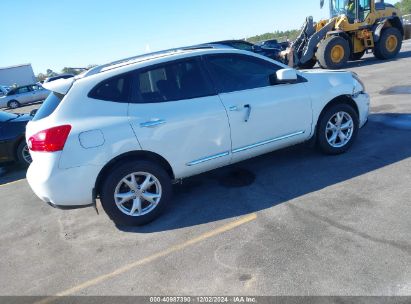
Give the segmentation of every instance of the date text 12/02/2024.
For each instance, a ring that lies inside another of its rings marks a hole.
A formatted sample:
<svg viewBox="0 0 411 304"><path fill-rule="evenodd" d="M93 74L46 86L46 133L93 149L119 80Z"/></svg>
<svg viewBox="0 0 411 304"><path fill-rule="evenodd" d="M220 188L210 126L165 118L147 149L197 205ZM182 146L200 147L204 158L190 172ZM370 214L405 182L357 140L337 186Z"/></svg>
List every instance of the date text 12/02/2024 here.
<svg viewBox="0 0 411 304"><path fill-rule="evenodd" d="M255 303L257 302L255 297L241 296L225 297L227 296L196 296L198 297L183 296L179 297L179 296L168 297L162 296L163 297L156 296L158 297L150 297L150 303Z"/></svg>

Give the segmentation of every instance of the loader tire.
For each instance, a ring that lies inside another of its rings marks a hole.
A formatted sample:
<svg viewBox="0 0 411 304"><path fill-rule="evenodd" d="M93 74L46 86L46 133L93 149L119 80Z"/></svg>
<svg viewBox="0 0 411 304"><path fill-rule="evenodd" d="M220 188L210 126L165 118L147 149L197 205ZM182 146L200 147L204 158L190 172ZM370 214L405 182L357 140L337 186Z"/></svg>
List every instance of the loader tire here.
<svg viewBox="0 0 411 304"><path fill-rule="evenodd" d="M374 52L375 57L382 60L391 59L397 56L401 48L403 38L400 31L397 28L391 27L383 30L381 34L380 39L375 43Z"/></svg>
<svg viewBox="0 0 411 304"><path fill-rule="evenodd" d="M344 66L344 64L348 61L350 54L350 49L349 44L347 40L341 37L337 36L332 36L323 40L320 44L318 48L316 56L321 67L327 69L338 69Z"/></svg>

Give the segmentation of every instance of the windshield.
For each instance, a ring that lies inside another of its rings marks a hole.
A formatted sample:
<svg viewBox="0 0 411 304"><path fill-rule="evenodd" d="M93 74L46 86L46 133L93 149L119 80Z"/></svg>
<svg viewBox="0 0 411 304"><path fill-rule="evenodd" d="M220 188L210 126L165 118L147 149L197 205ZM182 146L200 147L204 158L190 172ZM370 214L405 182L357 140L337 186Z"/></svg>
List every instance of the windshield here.
<svg viewBox="0 0 411 304"><path fill-rule="evenodd" d="M331 18L341 15L346 15L351 23L358 19L362 23L371 11L371 0L330 0L330 12Z"/></svg>

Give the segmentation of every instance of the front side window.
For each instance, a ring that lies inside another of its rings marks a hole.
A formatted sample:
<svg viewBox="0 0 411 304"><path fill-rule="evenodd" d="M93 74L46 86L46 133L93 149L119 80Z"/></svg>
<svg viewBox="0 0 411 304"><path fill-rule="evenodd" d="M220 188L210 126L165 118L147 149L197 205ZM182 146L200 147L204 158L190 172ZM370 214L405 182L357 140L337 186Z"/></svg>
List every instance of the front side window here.
<svg viewBox="0 0 411 304"><path fill-rule="evenodd" d="M241 55L233 55L212 55L207 57L207 65L218 89L220 93L225 93L270 86L270 75L275 74L281 67L269 62L249 56Z"/></svg>
<svg viewBox="0 0 411 304"><path fill-rule="evenodd" d="M121 102L129 102L130 90L131 74L125 74L123 75L117 76L104 81L99 84L89 93L89 97L91 98L108 101Z"/></svg>
<svg viewBox="0 0 411 304"><path fill-rule="evenodd" d="M170 63L157 66L151 69L141 71L136 73L134 85L136 95L133 101L140 103L151 103L173 101L197 98L214 95L215 94L200 65L196 58Z"/></svg>

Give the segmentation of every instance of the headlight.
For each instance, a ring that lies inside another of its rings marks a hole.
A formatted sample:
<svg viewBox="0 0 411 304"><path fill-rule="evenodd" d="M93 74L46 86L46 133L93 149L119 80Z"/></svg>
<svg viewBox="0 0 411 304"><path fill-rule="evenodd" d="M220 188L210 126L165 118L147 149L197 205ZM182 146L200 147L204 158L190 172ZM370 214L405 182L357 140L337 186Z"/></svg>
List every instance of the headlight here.
<svg viewBox="0 0 411 304"><path fill-rule="evenodd" d="M355 89L354 87L354 92L352 93L361 93L366 91L365 85L363 81L362 81L357 73L353 72L352 71L352 75L355 80L361 85L362 89L363 90L355 90Z"/></svg>

